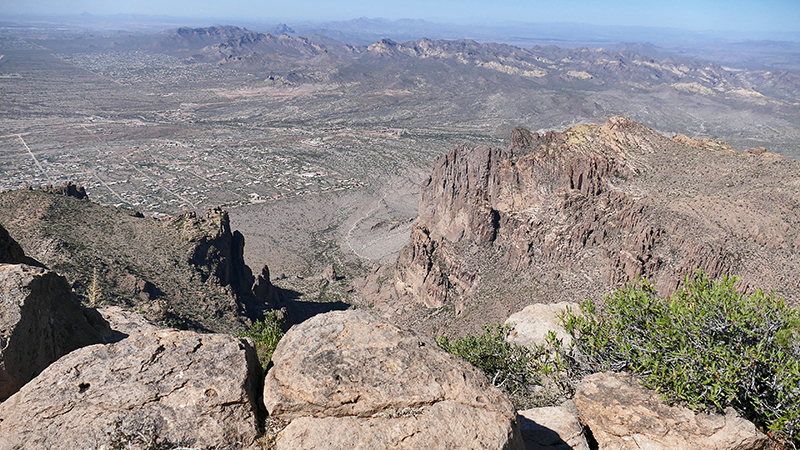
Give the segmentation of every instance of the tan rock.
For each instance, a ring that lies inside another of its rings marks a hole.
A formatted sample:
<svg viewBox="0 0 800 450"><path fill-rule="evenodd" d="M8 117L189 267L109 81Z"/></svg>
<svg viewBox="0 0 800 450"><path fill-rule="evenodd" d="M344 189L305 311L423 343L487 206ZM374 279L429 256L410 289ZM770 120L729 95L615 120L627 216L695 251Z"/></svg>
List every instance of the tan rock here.
<svg viewBox="0 0 800 450"><path fill-rule="evenodd" d="M334 281L338 280L337 274L333 265L334 264L329 264L324 270L322 274L322 279L329 281Z"/></svg>
<svg viewBox="0 0 800 450"><path fill-rule="evenodd" d="M397 449L438 448L523 449L514 409L507 397L491 385L483 374L465 362L443 351L429 338L401 329L365 311L355 310L333 312L317 316L291 329L281 341L273 355L273 366L265 380L264 403L271 416L291 422L277 437L277 449L328 448L393 448Z"/></svg>
<svg viewBox="0 0 800 450"><path fill-rule="evenodd" d="M22 264L0 264L0 401L5 400L57 359L80 347L103 342L101 335L89 324L78 301L65 278L49 270Z"/></svg>
<svg viewBox="0 0 800 450"><path fill-rule="evenodd" d="M154 324L141 315L135 312L129 311L117 306L108 306L96 309L97 313L108 323L106 329L99 330L106 340L106 342L116 342L129 336L150 333L164 329L164 327Z"/></svg>
<svg viewBox="0 0 800 450"><path fill-rule="evenodd" d="M558 315L570 308L573 313L579 312L580 308L577 303L565 302L551 304L535 304L527 306L522 310L509 316L505 323L513 326L506 339L509 342L524 346L539 345L545 344L547 334L551 331L555 332L557 338L561 340L564 345L568 345L572 342L572 338L564 329L559 320Z"/></svg>
<svg viewBox="0 0 800 450"><path fill-rule="evenodd" d="M573 401L579 413L580 420L589 427L600 448L612 450L665 449L743 450L756 449L767 449L769 439L757 430L753 423L739 417L731 409L724 415L712 415L694 412L684 407L666 405L655 392L644 388L628 375L613 373L599 373L587 377L578 385Z"/></svg>
<svg viewBox="0 0 800 450"><path fill-rule="evenodd" d="M121 421L122 427L135 428L137 424L153 424L158 439L200 447L253 442L257 432L254 408L260 371L254 350L248 341L228 336L166 329L131 336L117 343L91 346L74 351L51 365L32 381L0 405L0 449L101 448L109 443L109 433L114 430L116 421Z"/></svg>
<svg viewBox="0 0 800 450"><path fill-rule="evenodd" d="M579 420L577 411L572 401L568 401L558 406L534 408L518 412L520 419L520 427L527 450L589 450L589 446L585 437L583 427Z"/></svg>

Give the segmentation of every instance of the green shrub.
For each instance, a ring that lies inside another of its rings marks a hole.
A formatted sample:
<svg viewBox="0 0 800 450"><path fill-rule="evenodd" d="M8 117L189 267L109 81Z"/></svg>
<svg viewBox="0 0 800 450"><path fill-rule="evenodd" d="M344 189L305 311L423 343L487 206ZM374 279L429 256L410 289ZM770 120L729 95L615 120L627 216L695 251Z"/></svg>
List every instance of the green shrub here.
<svg viewBox="0 0 800 450"><path fill-rule="evenodd" d="M446 336L441 336L436 339L438 345L446 351L464 359L484 372L492 384L502 389L511 399L518 408L525 408L555 404L571 395L571 385L568 381L565 371L567 367L560 341L556 339L555 333L549 334L547 345L526 347L507 342L506 338L511 329L509 325L484 326L484 333L479 335L468 335L460 339L452 339Z"/></svg>
<svg viewBox="0 0 800 450"><path fill-rule="evenodd" d="M259 360L263 368L266 370L271 360L272 355L278 343L284 334L283 331L284 322L277 311L270 311L265 314L264 319L255 322L249 329L238 334L239 337L249 337L253 339Z"/></svg>
<svg viewBox="0 0 800 450"><path fill-rule="evenodd" d="M746 296L734 288L735 278L725 278L713 283L699 270L693 282L687 277L684 287L667 299L660 297L652 285L642 279L606 297L600 306L588 300L581 305L582 316L569 311L562 317L566 329L574 338L573 345L583 356L589 371L624 370L640 374L644 385L658 390L666 400L682 402L696 410L722 410L730 405L758 425L767 427L778 440L800 443L800 343L798 336L800 317L797 310L787 307L782 299L757 291Z"/></svg>
<svg viewBox="0 0 800 450"><path fill-rule="evenodd" d="M166 439L161 439L154 419L147 419L143 421L135 421L124 424L122 419L117 419L113 424L114 428L113 431L107 432L108 438L108 443L107 448L110 450L123 450L135 448L145 450L171 450L179 448L187 448L181 443L174 443Z"/></svg>

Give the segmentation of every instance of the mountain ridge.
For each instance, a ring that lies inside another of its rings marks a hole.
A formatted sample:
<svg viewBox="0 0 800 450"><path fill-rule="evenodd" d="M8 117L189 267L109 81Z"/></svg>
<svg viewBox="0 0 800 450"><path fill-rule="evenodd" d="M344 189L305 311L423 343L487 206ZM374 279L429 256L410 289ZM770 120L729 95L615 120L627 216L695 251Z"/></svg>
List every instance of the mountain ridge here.
<svg viewBox="0 0 800 450"><path fill-rule="evenodd" d="M796 179L800 176L800 163L759 149L741 153L719 142L690 140L684 136L669 138L622 116L610 118L604 125L579 125L562 132L535 133L519 128L514 131L509 148L459 147L438 158L421 189L419 214L408 244L393 266L380 269L369 275L362 291L371 304L430 331L459 320L485 322L491 317L501 318L527 304L594 299L641 276L651 280L662 295L669 295L698 268L710 276L739 275L743 291L755 286L775 291L791 304L800 303L800 286L793 274L800 270L800 196ZM439 318L431 319L432 311L442 311Z"/></svg>
<svg viewBox="0 0 800 450"><path fill-rule="evenodd" d="M255 278L243 259L244 237L237 231L231 231L228 213L219 208L211 208L203 218L189 211L165 221L145 217L136 211L99 205L89 200L66 194L76 190L74 185L49 189L7 191L0 193L0 222L27 255L67 278L85 304L90 303L90 291L93 284L99 287L100 304L125 306L139 311L152 320L179 328L234 332L243 329L269 309L276 307L277 293L271 286L266 266Z"/></svg>

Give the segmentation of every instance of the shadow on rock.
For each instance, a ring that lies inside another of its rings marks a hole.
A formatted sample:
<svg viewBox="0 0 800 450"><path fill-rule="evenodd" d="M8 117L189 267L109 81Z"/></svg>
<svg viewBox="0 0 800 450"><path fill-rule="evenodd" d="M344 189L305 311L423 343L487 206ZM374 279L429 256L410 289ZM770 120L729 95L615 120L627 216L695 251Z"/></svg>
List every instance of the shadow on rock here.
<svg viewBox="0 0 800 450"><path fill-rule="evenodd" d="M278 295L281 300L280 305L286 308L287 316L287 324L299 324L312 317L321 314L333 311L348 310L352 305L341 301L325 302L306 301L298 300L302 297L302 293L290 289L280 288L276 288L278 291Z"/></svg>

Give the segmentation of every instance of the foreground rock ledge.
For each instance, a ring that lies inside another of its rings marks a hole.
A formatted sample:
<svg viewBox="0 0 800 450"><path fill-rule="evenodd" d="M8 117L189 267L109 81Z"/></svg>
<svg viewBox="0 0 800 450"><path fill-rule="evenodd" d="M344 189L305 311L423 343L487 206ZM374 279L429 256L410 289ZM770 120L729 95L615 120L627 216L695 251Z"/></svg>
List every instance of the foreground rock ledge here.
<svg viewBox="0 0 800 450"><path fill-rule="evenodd" d="M693 412L687 408L665 405L655 392L645 389L627 374L617 373L599 373L588 376L578 385L573 401L578 411L581 421L591 429L600 449L627 450L649 449L654 450L682 449L725 450L755 450L768 448L768 438L757 430L751 422L736 416L732 409L725 415L711 415Z"/></svg>
<svg viewBox="0 0 800 450"><path fill-rule="evenodd" d="M467 363L443 351L429 338L398 328L368 312L355 310L333 312L317 316L291 329L281 341L273 356L274 365L265 379L264 402L270 416L290 423L276 436L277 449L409 449L432 448L487 449L524 449L515 411L505 395L489 384L485 376Z"/></svg>
<svg viewBox="0 0 800 450"><path fill-rule="evenodd" d="M109 434L114 431L117 420L127 429L135 429L138 424L154 424L160 438L197 447L252 443L258 433L254 407L260 371L254 350L248 341L224 335L203 334L166 329L131 336L115 344L94 345L77 350L56 361L14 395L0 405L0 449L109 448Z"/></svg>

